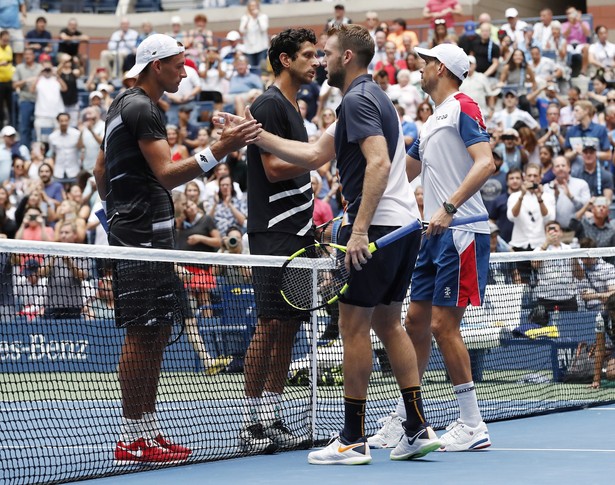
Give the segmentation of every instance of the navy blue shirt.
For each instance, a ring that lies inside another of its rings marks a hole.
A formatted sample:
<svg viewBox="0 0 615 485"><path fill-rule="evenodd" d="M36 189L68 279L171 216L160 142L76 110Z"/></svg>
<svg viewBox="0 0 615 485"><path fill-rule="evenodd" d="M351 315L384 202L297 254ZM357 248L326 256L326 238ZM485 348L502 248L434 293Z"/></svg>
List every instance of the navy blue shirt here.
<svg viewBox="0 0 615 485"><path fill-rule="evenodd" d="M392 103L384 91L373 80L371 75L367 74L358 77L352 82L344 96L342 102L338 108L338 119L335 134L335 145L337 157L337 163L342 183L342 192L348 203L347 211L350 223L354 220L360 207L366 162L358 142L370 136L384 136L387 142L389 158L393 161L399 136L399 118Z"/></svg>

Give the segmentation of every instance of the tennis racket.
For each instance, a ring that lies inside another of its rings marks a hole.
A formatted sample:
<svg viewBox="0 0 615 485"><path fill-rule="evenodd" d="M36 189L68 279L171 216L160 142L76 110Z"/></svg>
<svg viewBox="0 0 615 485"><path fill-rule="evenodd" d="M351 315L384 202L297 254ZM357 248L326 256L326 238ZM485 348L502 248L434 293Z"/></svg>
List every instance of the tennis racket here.
<svg viewBox="0 0 615 485"><path fill-rule="evenodd" d="M282 266L280 292L285 301L291 306L299 310L311 311L336 302L348 289L352 272L346 268L344 261L346 252L346 246L330 243L316 243L299 250L289 257ZM417 230L425 230L430 222L416 220L411 223L399 228L369 244L368 250L372 253ZM478 216L461 217L453 220L450 226L458 226L488 220L487 214Z"/></svg>

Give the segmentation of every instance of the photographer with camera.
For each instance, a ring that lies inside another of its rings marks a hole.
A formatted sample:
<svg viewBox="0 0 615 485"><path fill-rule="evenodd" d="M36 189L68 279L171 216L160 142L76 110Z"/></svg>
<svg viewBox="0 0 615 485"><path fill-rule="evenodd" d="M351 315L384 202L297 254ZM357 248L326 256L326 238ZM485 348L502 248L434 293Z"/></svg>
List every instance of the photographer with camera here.
<svg viewBox="0 0 615 485"><path fill-rule="evenodd" d="M51 227L46 226L45 220L40 209L36 207L29 207L26 212L22 222L14 238L19 240L40 241L54 241L54 233Z"/></svg>
<svg viewBox="0 0 615 485"><path fill-rule="evenodd" d="M544 226L547 221L555 219L555 201L552 193L543 193L543 189L540 183L540 168L537 164L528 163L525 168L524 175L524 180L519 191L510 194L507 204L507 217L513 224L513 230L510 244L515 251L529 251L540 247L545 241L545 231Z"/></svg>

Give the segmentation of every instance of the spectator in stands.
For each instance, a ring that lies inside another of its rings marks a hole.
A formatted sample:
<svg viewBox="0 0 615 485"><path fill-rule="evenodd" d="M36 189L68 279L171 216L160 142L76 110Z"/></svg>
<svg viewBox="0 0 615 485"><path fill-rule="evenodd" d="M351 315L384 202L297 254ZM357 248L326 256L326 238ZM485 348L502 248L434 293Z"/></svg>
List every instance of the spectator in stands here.
<svg viewBox="0 0 615 485"><path fill-rule="evenodd" d="M336 4L334 7L334 16L328 19L324 29L327 33L331 28L344 24L351 24L352 20L346 16L345 7L343 4Z"/></svg>
<svg viewBox="0 0 615 485"><path fill-rule="evenodd" d="M580 239L585 238L593 239L598 247L615 247L615 229L611 224L609 218L609 208L610 204L607 198L603 196L593 196L589 200L575 215L570 222L571 229L575 231L575 235ZM588 211L591 211L591 217L588 216Z"/></svg>
<svg viewBox="0 0 615 485"><path fill-rule="evenodd" d="M524 181L519 191L510 194L507 203L507 217L514 224L510 243L515 251L525 251L534 250L545 242L545 222L553 219L555 215L555 202L550 194L543 194L543 189L540 183L540 167L533 164L527 164L525 168Z"/></svg>
<svg viewBox="0 0 615 485"><path fill-rule="evenodd" d="M536 107L541 130L540 134L544 136L551 127L557 130L558 135L560 133L559 126L555 128L559 119L561 108L568 105L568 101L560 94L557 84L549 83L538 87L538 89L528 94L527 98L530 104ZM549 109L551 109L551 115L548 116ZM562 146L565 141L562 136Z"/></svg>
<svg viewBox="0 0 615 485"><path fill-rule="evenodd" d="M15 239L21 240L38 241L54 241L54 233L52 228L46 225L45 219L39 207L31 206L26 211L20 226L15 235Z"/></svg>
<svg viewBox="0 0 615 485"><path fill-rule="evenodd" d="M49 148L55 159L54 170L54 178L75 181L78 173L81 169L81 159L78 145L81 134L79 130L70 126L70 114L63 112L57 115L58 128L49 135Z"/></svg>
<svg viewBox="0 0 615 485"><path fill-rule="evenodd" d="M326 79L321 86L319 98L318 109L315 122L320 125L321 131L323 131L324 113L328 110L332 111L334 116L337 109L341 102L342 97L342 93L339 88L330 86Z"/></svg>
<svg viewBox="0 0 615 485"><path fill-rule="evenodd" d="M27 5L25 0L3 0L0 5L0 30L9 32L9 40L15 55L15 63L21 63L24 50L24 36L22 30L22 21L25 21L27 13Z"/></svg>
<svg viewBox="0 0 615 485"><path fill-rule="evenodd" d="M484 119L488 119L492 117L494 111L496 91L491 89L491 84L485 74L476 71L477 61L474 55L468 56L470 68L467 76L463 81L459 89L462 92L466 94L476 101L480 108Z"/></svg>
<svg viewBox="0 0 615 485"><path fill-rule="evenodd" d="M512 40L509 36L504 33L500 41L500 48L499 69L500 73L503 68L510 60L514 51Z"/></svg>
<svg viewBox="0 0 615 485"><path fill-rule="evenodd" d="M415 86L411 82L411 72L407 69L401 69L397 74L398 83L394 86L390 86L391 91L397 92L393 95L397 100L398 104L404 109L405 119L414 123L417 113L417 108L423 99L421 94Z"/></svg>
<svg viewBox="0 0 615 485"><path fill-rule="evenodd" d="M25 36L26 44L26 48L32 48L36 61L42 52L50 55L53 53L53 45L48 41L52 41L52 34L47 29L47 21L45 17L41 16L35 20L35 28L27 32ZM24 51L24 57L25 55L25 49Z"/></svg>
<svg viewBox="0 0 615 485"><path fill-rule="evenodd" d="M594 106L596 110L601 112L604 110L604 106L606 102L606 96L610 90L607 82L603 75L598 74L593 77L592 81L593 89L588 91L587 96L590 101Z"/></svg>
<svg viewBox="0 0 615 485"><path fill-rule="evenodd" d="M33 83L42 69L42 66L35 61L35 54L32 48L28 47L24 51L23 63L18 64L15 68L12 80L13 89L18 92L19 132L21 142L28 147L32 142L32 133L33 127L36 96L30 89Z"/></svg>
<svg viewBox="0 0 615 485"><path fill-rule="evenodd" d="M71 127L76 128L78 124L80 107L79 100L79 92L77 82L82 74L81 70L78 65L78 57L74 58L75 62L68 56L60 53L58 56L58 68L57 66L58 75L64 82L66 86L66 90L62 91L61 94L64 105L64 111L69 114Z"/></svg>
<svg viewBox="0 0 615 485"><path fill-rule="evenodd" d="M247 220L247 208L246 199L238 197L233 185L234 183L229 174L220 178L218 182L219 186L219 191L214 196L214 202L209 210L209 214L213 219L220 233L225 233L230 226L245 227Z"/></svg>
<svg viewBox="0 0 615 485"><path fill-rule="evenodd" d="M203 203L205 199L204 194L205 187L202 181L198 178L186 183L184 189L184 194L186 197L186 201L191 201L195 203L200 210L204 211Z"/></svg>
<svg viewBox="0 0 615 485"><path fill-rule="evenodd" d="M47 163L43 163L39 168L38 174L41 182L45 200L48 204L59 205L60 202L66 198L62 184L52 178L53 173L53 169L51 165Z"/></svg>
<svg viewBox="0 0 615 485"><path fill-rule="evenodd" d="M377 30L378 24L379 22L378 13L374 11L368 11L365 15L365 26L369 32L373 40L375 41L375 37Z"/></svg>
<svg viewBox="0 0 615 485"><path fill-rule="evenodd" d="M546 51L553 53L555 62L560 68L564 68L567 64L568 43L562 35L562 26L560 22L556 20L551 22L551 39L547 41L546 47Z"/></svg>
<svg viewBox="0 0 615 485"><path fill-rule="evenodd" d="M318 197L321 191L323 181L321 176L317 171L313 170L310 174L311 178L311 184L314 195L314 210L313 221L315 226L319 226L328 222L333 219L333 213L330 205L322 199Z"/></svg>
<svg viewBox="0 0 615 485"><path fill-rule="evenodd" d="M88 219L91 210L89 204L89 200L84 196L84 192L79 183L71 184L66 193L66 200L76 203L77 213L78 217L84 220ZM89 173L85 173L88 183L94 184L94 191L95 189L95 181Z"/></svg>
<svg viewBox="0 0 615 485"><path fill-rule="evenodd" d="M505 16L507 19L507 23L503 24L501 28L511 39L513 43L513 48L516 49L523 50L525 45L524 31L528 24L524 21L519 19L519 14L516 8L508 8L505 12Z"/></svg>
<svg viewBox="0 0 615 485"><path fill-rule="evenodd" d="M412 30L407 30L406 21L402 18L396 18L391 23L389 27L389 32L387 36L387 41L394 43L397 52L402 53L406 52L406 48L404 42L404 38L410 36L410 46L413 48L419 44L418 36Z"/></svg>
<svg viewBox="0 0 615 485"><path fill-rule="evenodd" d="M34 126L36 134L36 140L47 142L52 129L55 128L57 116L65 110L62 94L67 88L62 78L58 75L57 70L53 68L50 61L43 61L42 68L37 77L30 87L30 91L36 95L34 114Z"/></svg>
<svg viewBox="0 0 615 485"><path fill-rule="evenodd" d="M586 21L582 20L582 12L578 10L573 5L566 9L567 22L562 23L562 35L566 40L568 44L568 50L574 57L581 56L581 62L580 69L575 69L573 64L573 70L572 77L576 77L579 74L586 74L587 70L589 45L588 40L591 35L591 30L589 25ZM573 58L571 62L576 62Z"/></svg>
<svg viewBox="0 0 615 485"><path fill-rule="evenodd" d="M519 49L515 49L509 60L504 66L501 72L498 85L510 89L514 89L519 100L520 108L529 112L529 104L525 98L528 93L536 89L537 85L533 69L526 61L523 51Z"/></svg>
<svg viewBox="0 0 615 485"><path fill-rule="evenodd" d="M161 105L165 111L168 124L177 125L179 121L179 117L178 113L181 106L191 103L195 100L201 91L201 82L197 68L192 60L186 58L186 63L184 67L186 75L181 81L177 92L171 93L166 91L161 101Z"/></svg>
<svg viewBox="0 0 615 485"><path fill-rule="evenodd" d="M222 177L230 176L230 166L226 163L220 163L213 169L213 178L206 183L205 188L205 194L204 192L206 206L211 208L215 201L215 197L219 192L219 182ZM234 181L233 188L236 194L237 198L243 198L244 195L238 183Z"/></svg>
<svg viewBox="0 0 615 485"><path fill-rule="evenodd" d="M25 261L20 274L14 276L14 293L19 303L18 309L18 313L31 319L44 315L44 305L47 293L47 278L39 276L40 264L36 258L30 258Z"/></svg>
<svg viewBox="0 0 615 485"><path fill-rule="evenodd" d="M583 150L584 146L590 146L598 150L597 154L598 160L609 161L611 158L611 147L605 126L593 122L592 120L595 114L595 108L590 101L584 100L579 100L574 104L573 113L574 118L578 124L569 127L566 133L565 146L565 155L571 163L574 172L577 166L580 166L579 159L583 154Z"/></svg>
<svg viewBox="0 0 615 485"><path fill-rule="evenodd" d="M89 320L115 320L115 303L112 284L112 280L110 276L104 276L99 278L96 284L97 288L94 297L88 299L83 309L83 317Z"/></svg>
<svg viewBox="0 0 615 485"><path fill-rule="evenodd" d="M177 162L183 160L189 157L189 153L187 147L179 142L179 131L177 125L167 124L166 127L167 139L169 146L171 154L171 162Z"/></svg>
<svg viewBox="0 0 615 485"><path fill-rule="evenodd" d="M596 42L592 43L588 49L588 75L591 77L595 76L601 70L604 77L615 80L615 44L608 41L608 28L603 25L598 25L595 29L597 39Z"/></svg>
<svg viewBox="0 0 615 485"><path fill-rule="evenodd" d="M113 73L112 78L120 79L124 71L123 66L125 60L128 55L136 53L138 32L130 27L130 22L127 17L123 17L120 21L120 28L113 32L107 44L107 48L100 53L100 65L106 68L109 73Z"/></svg>
<svg viewBox="0 0 615 485"><path fill-rule="evenodd" d="M552 31L553 13L550 8L542 8L540 11L540 22L535 22L533 29L533 38L539 48L543 51L550 51L555 49L552 44L553 40Z"/></svg>
<svg viewBox="0 0 615 485"><path fill-rule="evenodd" d="M194 27L188 32L189 46L190 52L192 56L197 57L201 55L208 47L214 45L214 41L213 32L207 27L208 17L202 13L198 13L194 16L193 21Z"/></svg>
<svg viewBox="0 0 615 485"><path fill-rule="evenodd" d="M78 30L77 18L70 18L67 23L67 26L61 30L59 35L60 39L58 46L58 52L65 53L71 56L71 57L80 56L83 64L85 64L85 58L79 54L79 47L81 43L89 43L89 37Z"/></svg>
<svg viewBox="0 0 615 485"><path fill-rule="evenodd" d="M0 239L14 239L16 234L17 228L16 224L14 220L7 216L7 212L3 205L0 205ZM0 197L5 197L6 195L6 200L8 200L8 194L4 188L0 188ZM1 198L0 201L1 204Z"/></svg>
<svg viewBox="0 0 615 485"><path fill-rule="evenodd" d="M539 154L541 171L541 184L547 184L554 180L555 176L553 172L553 160L555 156L553 148L549 145L542 145L539 150Z"/></svg>
<svg viewBox="0 0 615 485"><path fill-rule="evenodd" d="M561 311L578 311L576 284L576 280L573 274L571 258L561 258L552 260L532 260L532 266L537 272L537 283L533 293L536 299L536 305L543 305L548 312L553 312L556 307ZM546 234L546 240L533 251L557 251L570 249L569 245L562 242L563 233L559 223L553 220L544 224L544 230Z"/></svg>
<svg viewBox="0 0 615 485"><path fill-rule="evenodd" d="M518 93L513 89L507 87L502 90L503 98L503 109L497 110L494 113L492 120L495 125L502 129L507 129L514 128L518 122L522 122L531 129L536 130L540 128L539 124L529 112L518 108L519 100Z"/></svg>
<svg viewBox="0 0 615 485"><path fill-rule="evenodd" d="M198 144L198 127L190 122L191 115L194 110L194 106L189 103L180 106L178 112L178 122L177 126L179 138L178 139L179 143L187 147L190 153ZM211 115L211 113L200 112L198 116L206 117L208 122Z"/></svg>
<svg viewBox="0 0 615 485"><path fill-rule="evenodd" d="M6 124L14 124L13 117L13 104L12 99L13 89L13 85L12 81L15 68L13 64L13 50L9 44L10 38L10 34L6 29L0 32L0 127ZM5 119L5 109L8 116Z"/></svg>
<svg viewBox="0 0 615 485"><path fill-rule="evenodd" d="M496 42L491 37L491 23L481 23L479 29L479 36L470 43L470 51L476 59L476 71L483 74L488 78L494 79L498 70L500 55L500 48Z"/></svg>
<svg viewBox="0 0 615 485"><path fill-rule="evenodd" d="M321 86L315 81L302 84L297 94L297 100L303 100L306 104L306 114L305 119L312 121L314 120L318 111L318 105Z"/></svg>
<svg viewBox="0 0 615 485"><path fill-rule="evenodd" d="M573 259L573 269L579 280L577 284L577 292L580 296L586 310L602 312L610 296L615 294L615 268L612 264L608 263L599 257L588 257L586 258ZM585 237L579 241L580 247L584 249L593 249L598 247L596 243L593 239Z"/></svg>
<svg viewBox="0 0 615 485"><path fill-rule="evenodd" d="M535 132L528 127L523 124L518 129L520 144L523 150L527 153L528 157L528 162L540 165L539 148Z"/></svg>
<svg viewBox="0 0 615 485"><path fill-rule="evenodd" d="M513 128L508 128L501 131L496 129L494 133L494 140L496 143L495 151L500 155L503 161L503 170L505 173L509 170L515 168L522 169L527 165L529 158L528 154L522 146L518 131Z"/></svg>
<svg viewBox="0 0 615 485"><path fill-rule="evenodd" d="M228 92L228 81L226 77L227 68L231 71L232 67L223 62L216 46L208 46L202 56L202 62L198 65L198 70L201 81L201 92L199 98L200 101L214 101L214 109L221 110L223 105L223 94Z"/></svg>
<svg viewBox="0 0 615 485"><path fill-rule="evenodd" d="M220 52L220 56L223 62L229 65L233 65L236 58L238 56L243 52L243 45L240 43L241 39L241 34L238 32L233 30L228 32L225 38L230 44L221 48Z"/></svg>
<svg viewBox="0 0 615 485"><path fill-rule="evenodd" d="M494 43L500 43L500 38L499 33L500 29L492 23L492 19L489 13L483 12L478 15L477 20L479 27L484 23L489 24L490 28L490 36Z"/></svg>
<svg viewBox="0 0 615 485"><path fill-rule="evenodd" d="M375 44L374 56L370 64L369 69L370 72L374 72L377 63L385 61L387 56L386 51L386 33L381 30L377 30L375 34L374 40Z"/></svg>
<svg viewBox="0 0 615 485"><path fill-rule="evenodd" d="M259 76L253 73L249 72L248 62L246 56L238 56L234 63L235 71L230 79L229 92L224 98L225 102L234 105L235 113L243 113L246 105L250 103L263 92L263 86Z"/></svg>
<svg viewBox="0 0 615 485"><path fill-rule="evenodd" d="M380 71L385 71L388 76L389 84L397 84L397 74L399 70L405 67L405 63L397 57L398 53L395 43L391 41L386 41L385 47L386 57L384 61L381 61L375 64L374 69L376 73Z"/></svg>
<svg viewBox="0 0 615 485"><path fill-rule="evenodd" d="M0 185L8 182L12 174L11 171L14 156L18 156L25 160L30 160L30 152L26 146L18 142L16 138L17 132L14 127L7 125L0 130L0 136L3 142L0 146Z"/></svg>
<svg viewBox="0 0 615 485"><path fill-rule="evenodd" d="M56 218L57 218L54 229L54 241L60 241L60 235L64 223L71 223L75 232L75 243L85 243L87 230L86 225L86 219L82 218L79 213L80 205L73 200L66 199L61 202L56 211Z"/></svg>
<svg viewBox="0 0 615 485"><path fill-rule="evenodd" d="M519 191L523 183L522 170L512 168L506 175L506 190L501 193L493 202L489 210L489 218L495 222L500 230L500 235L507 243L511 240L513 228L513 223L507 218L507 202L510 194Z"/></svg>
<svg viewBox="0 0 615 485"><path fill-rule="evenodd" d="M91 262L86 258L78 258L67 256L47 256L45 260L45 265L40 270L40 274L48 277L47 298L45 304L45 317L55 319L67 319L80 318L84 304L83 283L89 276L91 272ZM78 243L76 228L73 222L63 222L60 227L58 241L64 243Z"/></svg>
<svg viewBox="0 0 615 485"><path fill-rule="evenodd" d="M24 195L25 191L29 186L29 179L26 168L26 161L19 155L13 155L12 166L13 174L9 181L5 186L9 191L11 197L16 201L20 201Z"/></svg>
<svg viewBox="0 0 615 485"><path fill-rule="evenodd" d="M88 107L84 109L81 121L81 125L79 130L80 134L77 145L77 149L82 151L82 168L91 173L93 169L104 134L104 123L100 118L100 110L95 107Z"/></svg>
<svg viewBox="0 0 615 485"><path fill-rule="evenodd" d="M567 91L567 97L568 105L560 108L560 117L559 122L560 126L566 128L572 125L575 125L579 123L576 118L574 114L574 107L577 101L581 100L581 89L577 86L570 86Z"/></svg>
<svg viewBox="0 0 615 485"><path fill-rule="evenodd" d="M495 170L491 176L487 180L480 189L480 193L483 201L488 212L492 213L493 205L498 197L506 191L506 173L501 170L503 163L502 157L497 151L492 151L492 155L495 163Z"/></svg>
<svg viewBox="0 0 615 485"><path fill-rule="evenodd" d="M427 120L433 113L433 107L429 101L422 101L417 107L417 117L415 121L415 124L419 133L423 125Z"/></svg>
<svg viewBox="0 0 615 485"><path fill-rule="evenodd" d="M530 59L529 64L534 73L537 85L542 86L552 83L563 76L562 70L555 63L552 59L541 55L541 47L534 45L530 47Z"/></svg>
<svg viewBox="0 0 615 485"><path fill-rule="evenodd" d="M424 214L424 191L422 186L419 185L415 187L414 193L418 209L419 211L421 220L423 220Z"/></svg>
<svg viewBox="0 0 615 485"><path fill-rule="evenodd" d="M171 31L164 33L167 35L174 38L177 41L183 44L185 43L188 36L186 31L182 29L182 18L178 15L173 15L170 20L171 27Z"/></svg>
<svg viewBox="0 0 615 485"><path fill-rule="evenodd" d="M198 152L203 150L209 146L211 141L208 128L202 128L198 129L197 136L197 143L196 147L192 150L192 154L198 153Z"/></svg>
<svg viewBox="0 0 615 485"><path fill-rule="evenodd" d="M269 19L267 15L260 10L260 1L256 0L249 0L246 5L247 13L242 16L240 20L239 31L242 34L244 42L244 47L243 51L248 60L248 62L252 69L259 70L261 62L267 58L267 52L269 45L269 36L268 32L269 24Z"/></svg>
<svg viewBox="0 0 615 485"><path fill-rule="evenodd" d="M558 156L553 159L553 172L555 179L551 182L543 186L545 193L551 193L556 203L555 208L555 219L560 225L564 233L574 230L570 228L571 219L575 217L575 215L591 198L589 186L585 180L570 176L570 163L564 156Z"/></svg>
<svg viewBox="0 0 615 485"><path fill-rule="evenodd" d="M432 39L428 43L428 47L431 48L443 43L456 43L456 36L449 34L449 30L447 29L446 20L441 18L434 20L435 26Z"/></svg>
<svg viewBox="0 0 615 485"><path fill-rule="evenodd" d="M458 0L427 0L422 13L424 19L430 19L430 27L428 35L431 39L435 30L435 23L436 19L444 19L446 24L453 31L450 33L454 33L454 16L458 16L463 14L462 8Z"/></svg>
<svg viewBox="0 0 615 485"><path fill-rule="evenodd" d="M592 388L597 389L601 386L602 369L606 368L605 378L610 381L615 380L615 354L612 347L615 343L615 295L611 294L606 301L604 314L601 324L596 326L596 347L595 352L594 375L592 384ZM607 334L611 342L608 348L606 338Z"/></svg>
<svg viewBox="0 0 615 485"><path fill-rule="evenodd" d="M467 53L465 54L471 55L471 46L473 42L478 40L479 38L476 21L475 23L473 20L469 20L464 23L464 32L460 35L458 41L458 45Z"/></svg>
<svg viewBox="0 0 615 485"><path fill-rule="evenodd" d="M299 110L304 121L304 125L309 138L311 136L319 136L320 134L318 126L307 118L308 105L305 100L299 99L297 103Z"/></svg>

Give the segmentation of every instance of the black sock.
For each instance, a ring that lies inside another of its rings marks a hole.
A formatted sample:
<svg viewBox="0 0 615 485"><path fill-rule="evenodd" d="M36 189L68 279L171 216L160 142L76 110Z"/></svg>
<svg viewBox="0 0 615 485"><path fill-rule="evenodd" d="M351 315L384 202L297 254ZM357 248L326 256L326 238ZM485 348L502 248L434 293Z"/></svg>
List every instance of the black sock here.
<svg viewBox="0 0 615 485"><path fill-rule="evenodd" d="M405 426L408 431L416 431L420 426L426 422L424 415L420 386L410 387L401 390L402 400L403 398L407 418Z"/></svg>
<svg viewBox="0 0 615 485"><path fill-rule="evenodd" d="M365 420L366 399L357 399L344 396L345 420L344 428L341 433L342 437L349 442L355 442L365 436L364 424Z"/></svg>

